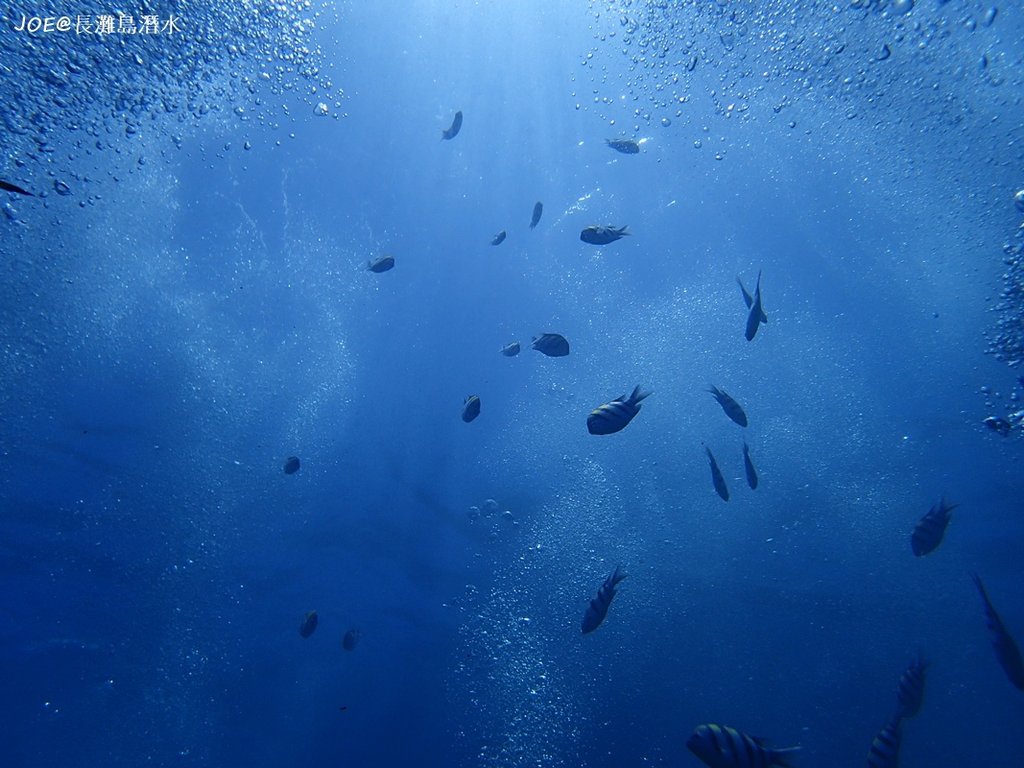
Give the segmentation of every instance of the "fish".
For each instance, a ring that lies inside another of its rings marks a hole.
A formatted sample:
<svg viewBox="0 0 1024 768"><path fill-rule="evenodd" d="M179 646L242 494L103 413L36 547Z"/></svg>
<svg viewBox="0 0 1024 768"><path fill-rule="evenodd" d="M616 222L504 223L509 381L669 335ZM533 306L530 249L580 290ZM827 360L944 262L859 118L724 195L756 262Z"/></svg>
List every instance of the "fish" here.
<svg viewBox="0 0 1024 768"><path fill-rule="evenodd" d="M771 766L789 767L788 756L800 750L800 747L770 748L763 739L743 733L731 727L711 723L699 725L686 741L687 748L710 768L767 768Z"/></svg>
<svg viewBox="0 0 1024 768"><path fill-rule="evenodd" d="M957 504L948 505L943 497L938 504L932 506L916 525L911 536L911 546L914 555L919 557L929 554L938 548L942 541L946 530L951 518L950 512L958 506Z"/></svg>
<svg viewBox="0 0 1024 768"><path fill-rule="evenodd" d="M926 672L928 664L919 653L916 659L911 662L902 674L899 680L897 690L897 716L903 718L912 718L919 712L923 702L923 698Z"/></svg>
<svg viewBox="0 0 1024 768"><path fill-rule="evenodd" d="M599 406L588 415L587 426L589 433L593 435L605 435L615 433L626 427L639 412L641 408L640 402L653 392L643 392L638 384L628 398L622 395L610 402Z"/></svg>
<svg viewBox="0 0 1024 768"><path fill-rule="evenodd" d="M868 753L868 768L898 768L899 758L899 752L902 734L901 730L902 718L897 715L879 732L873 740Z"/></svg>
<svg viewBox="0 0 1024 768"><path fill-rule="evenodd" d="M715 490L724 501L729 501L729 492L723 476L715 459L709 448L704 445L707 456L709 460L713 483Z"/></svg>
<svg viewBox="0 0 1024 768"><path fill-rule="evenodd" d="M374 260L368 262L367 269L375 273L382 273L390 270L394 267L395 259L389 255L383 255Z"/></svg>
<svg viewBox="0 0 1024 768"><path fill-rule="evenodd" d="M1012 427L1011 423L1005 419L1000 417L989 416L984 419L983 423L986 427L1004 437L1007 437Z"/></svg>
<svg viewBox="0 0 1024 768"><path fill-rule="evenodd" d="M533 337L531 347L545 355L551 357L556 357L567 356L570 351L568 342L563 335L552 333L544 333L538 337Z"/></svg>
<svg viewBox="0 0 1024 768"><path fill-rule="evenodd" d="M502 230L493 237L491 241L491 245L494 246L500 245L506 238L507 234L505 230Z"/></svg>
<svg viewBox="0 0 1024 768"><path fill-rule="evenodd" d="M736 280L741 290L746 307L750 309L753 302L753 298L746 290L739 276L737 276ZM762 308L760 316L760 322L767 325L768 319Z"/></svg>
<svg viewBox="0 0 1024 768"><path fill-rule="evenodd" d="M977 574L972 574L972 578L984 602L987 624L996 657L1010 681L1018 690L1024 690L1024 665L1019 648L1006 628L991 602L980 578Z"/></svg>
<svg viewBox="0 0 1024 768"><path fill-rule="evenodd" d="M35 196L34 194L20 187L8 182L0 180L0 190L15 193L26 196Z"/></svg>
<svg viewBox="0 0 1024 768"><path fill-rule="evenodd" d="M342 646L344 650L351 651L355 649L361 637L361 631L355 628L347 630L342 639Z"/></svg>
<svg viewBox="0 0 1024 768"><path fill-rule="evenodd" d="M301 637L306 638L310 637L316 629L318 625L318 616L316 610L307 611L299 629L299 633Z"/></svg>
<svg viewBox="0 0 1024 768"><path fill-rule="evenodd" d="M461 110L455 113L451 126L442 132L442 140L450 140L456 137L461 130L463 119L463 114Z"/></svg>
<svg viewBox="0 0 1024 768"><path fill-rule="evenodd" d="M619 227L609 226L591 225L582 230L580 236L580 240L586 243L594 245L606 245L631 234L626 231L626 226Z"/></svg>
<svg viewBox="0 0 1024 768"><path fill-rule="evenodd" d="M742 427L746 427L748 424L747 416L741 406L729 395L715 386L710 384L710 389L705 390L713 395L727 416L734 422Z"/></svg>
<svg viewBox="0 0 1024 768"><path fill-rule="evenodd" d="M757 472L753 464L749 454L749 448L744 440L743 449L744 464L746 477L749 487L753 490L757 488L759 480Z"/></svg>
<svg viewBox="0 0 1024 768"><path fill-rule="evenodd" d="M539 201L534 204L529 228L534 229L540 221L543 211L543 203Z"/></svg>
<svg viewBox="0 0 1024 768"><path fill-rule="evenodd" d="M476 395L470 395L465 399L462 414L462 420L467 423L471 422L480 415L481 403L480 398Z"/></svg>
<svg viewBox="0 0 1024 768"><path fill-rule="evenodd" d="M616 566L614 571L603 583L599 589L595 598L591 600L585 612L581 625L582 633L586 634L594 631L604 621L611 603L616 593L615 587L628 575L620 572L620 566Z"/></svg>
<svg viewBox="0 0 1024 768"><path fill-rule="evenodd" d="M745 329L745 338L749 341L753 340L756 334L764 312L762 305L760 286L761 272L759 272L754 296L749 311Z"/></svg>
<svg viewBox="0 0 1024 768"><path fill-rule="evenodd" d="M296 473L300 467L300 461L298 457L292 456L286 459L283 466L284 473L290 475Z"/></svg>
<svg viewBox="0 0 1024 768"><path fill-rule="evenodd" d="M630 139L606 139L606 145L618 152L625 154L636 154L640 152L640 145L637 141Z"/></svg>
<svg viewBox="0 0 1024 768"><path fill-rule="evenodd" d="M520 351L520 343L517 341L513 341L501 348L501 354L508 357L512 357L518 355Z"/></svg>

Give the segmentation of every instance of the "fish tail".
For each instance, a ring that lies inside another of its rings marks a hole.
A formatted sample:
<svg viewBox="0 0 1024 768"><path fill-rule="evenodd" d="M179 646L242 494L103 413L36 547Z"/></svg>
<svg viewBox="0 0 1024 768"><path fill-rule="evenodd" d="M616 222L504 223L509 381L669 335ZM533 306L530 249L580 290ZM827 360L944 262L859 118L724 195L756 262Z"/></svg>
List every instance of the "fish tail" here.
<svg viewBox="0 0 1024 768"><path fill-rule="evenodd" d="M636 404L653 394L653 391L647 391L645 392L641 390L641 385L637 384L629 398L629 400L632 404Z"/></svg>
<svg viewBox="0 0 1024 768"><path fill-rule="evenodd" d="M627 227L628 226L624 225L617 230L617 234L621 236L626 236L631 235L631 233L627 231Z"/></svg>
<svg viewBox="0 0 1024 768"><path fill-rule="evenodd" d="M789 759L803 749L799 745L794 747L776 748L770 750L770 764L782 768L793 768L793 764Z"/></svg>

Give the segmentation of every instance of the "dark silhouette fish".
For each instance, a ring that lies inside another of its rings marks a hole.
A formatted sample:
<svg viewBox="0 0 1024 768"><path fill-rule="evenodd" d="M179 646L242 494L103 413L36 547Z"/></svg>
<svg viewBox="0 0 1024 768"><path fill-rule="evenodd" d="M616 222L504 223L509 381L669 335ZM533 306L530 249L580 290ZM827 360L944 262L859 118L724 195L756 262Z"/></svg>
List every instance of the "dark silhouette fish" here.
<svg viewBox="0 0 1024 768"><path fill-rule="evenodd" d="M719 496L725 501L729 501L729 492L719 467L710 449L704 446L707 456L709 460L713 483L715 489Z"/></svg>
<svg viewBox="0 0 1024 768"><path fill-rule="evenodd" d="M911 536L911 544L914 555L919 557L929 554L939 547L951 518L950 512L959 505L947 505L943 497L937 505L933 505L917 524L914 529Z"/></svg>
<svg viewBox="0 0 1024 768"><path fill-rule="evenodd" d="M867 763L869 768L898 768L899 760L899 752L902 735L901 729L902 719L897 715L883 728L873 740L869 750Z"/></svg>
<svg viewBox="0 0 1024 768"><path fill-rule="evenodd" d="M705 390L713 395L727 416L734 422L742 427L746 427L748 423L747 417L741 406L729 395L715 386L710 384L710 389Z"/></svg>
<svg viewBox="0 0 1024 768"><path fill-rule="evenodd" d="M512 357L518 355L520 351L520 344L517 340L502 347L501 354L508 357Z"/></svg>
<svg viewBox="0 0 1024 768"><path fill-rule="evenodd" d="M538 337L533 337L532 344L532 349L536 350L549 357L556 357L567 356L570 351L568 342L563 335L553 333L545 333Z"/></svg>
<svg viewBox="0 0 1024 768"><path fill-rule="evenodd" d="M626 226L619 227L592 225L582 229L580 236L580 240L586 243L594 245L606 245L631 234L626 231Z"/></svg>
<svg viewBox="0 0 1024 768"><path fill-rule="evenodd" d="M637 141L630 139L614 139L610 140L606 139L606 145L618 152L625 154L636 154L640 152L640 145Z"/></svg>
<svg viewBox="0 0 1024 768"><path fill-rule="evenodd" d="M368 262L367 269L375 273L382 273L388 271L394 267L395 261L393 257L389 255L385 255Z"/></svg>
<svg viewBox="0 0 1024 768"><path fill-rule="evenodd" d="M539 222L541 218L543 210L543 206L542 202L538 201L533 208L530 225L529 225L531 229L535 228Z"/></svg>
<svg viewBox="0 0 1024 768"><path fill-rule="evenodd" d="M292 456L286 459L283 466L284 473L290 475L296 473L300 467L300 461L298 457Z"/></svg>
<svg viewBox="0 0 1024 768"><path fill-rule="evenodd" d="M462 415L462 420L467 423L471 422L480 415L481 403L480 398L476 395L470 395L465 399Z"/></svg>
<svg viewBox="0 0 1024 768"><path fill-rule="evenodd" d="M317 612L314 610L306 613L299 629L299 633L301 637L306 638L310 637L316 629L318 625L318 617Z"/></svg>
<svg viewBox="0 0 1024 768"><path fill-rule="evenodd" d="M450 140L457 136L462 127L463 115L461 111L457 111L454 116L451 126L442 132L442 140Z"/></svg>
<svg viewBox="0 0 1024 768"><path fill-rule="evenodd" d="M986 427L1004 437L1007 437L1012 427L1011 423L1005 419L1000 417L989 416L984 419L983 423Z"/></svg>
<svg viewBox="0 0 1024 768"><path fill-rule="evenodd" d="M595 598L591 600L583 618L581 626L583 635L592 632L602 623L606 616L610 605L616 593L615 586L625 578L626 574L620 572L620 566L617 566L614 571L603 583L599 589Z"/></svg>
<svg viewBox="0 0 1024 768"><path fill-rule="evenodd" d="M772 766L788 767L787 756L801 749L800 747L778 748L767 747L763 739L750 736L733 728L716 724L704 724L698 726L687 740L686 745L688 749L710 768L768 768Z"/></svg>
<svg viewBox="0 0 1024 768"><path fill-rule="evenodd" d="M739 275L736 278L737 283L741 289L742 295L746 306L749 310L753 303L753 298L747 291L743 285ZM761 323L767 324L768 319L762 308L760 319Z"/></svg>
<svg viewBox="0 0 1024 768"><path fill-rule="evenodd" d="M758 475L749 454L749 448L744 440L743 449L744 464L746 477L749 487L753 490L757 488L759 480Z"/></svg>
<svg viewBox="0 0 1024 768"><path fill-rule="evenodd" d="M897 695L897 715L902 718L913 718L920 710L923 700L927 663L920 654L911 662L901 676L898 684Z"/></svg>
<svg viewBox="0 0 1024 768"><path fill-rule="evenodd" d="M505 230L502 230L493 237L491 241L491 245L494 246L500 245L506 238L507 234Z"/></svg>
<svg viewBox="0 0 1024 768"><path fill-rule="evenodd" d="M349 629L344 635L342 641L342 646L344 650L351 651L355 649L361 637L361 631L357 629Z"/></svg>
<svg viewBox="0 0 1024 768"><path fill-rule="evenodd" d="M0 180L0 190L15 193L26 196L35 196L34 194L20 187L5 181Z"/></svg>
<svg viewBox="0 0 1024 768"><path fill-rule="evenodd" d="M972 574L972 578L984 602L987 624L996 657L1012 684L1020 690L1024 690L1024 661L1018 647L1006 628L991 602L980 578L977 574Z"/></svg>
<svg viewBox="0 0 1024 768"><path fill-rule="evenodd" d="M761 273L759 272L755 291L749 311L745 329L745 338L749 341L753 340L756 334L762 319L765 315L762 305L760 286Z"/></svg>
<svg viewBox="0 0 1024 768"><path fill-rule="evenodd" d="M641 407L640 402L653 392L642 392L638 384L629 397L623 395L608 403L601 405L590 413L587 420L588 433L595 435L603 435L615 433L625 428L638 413Z"/></svg>

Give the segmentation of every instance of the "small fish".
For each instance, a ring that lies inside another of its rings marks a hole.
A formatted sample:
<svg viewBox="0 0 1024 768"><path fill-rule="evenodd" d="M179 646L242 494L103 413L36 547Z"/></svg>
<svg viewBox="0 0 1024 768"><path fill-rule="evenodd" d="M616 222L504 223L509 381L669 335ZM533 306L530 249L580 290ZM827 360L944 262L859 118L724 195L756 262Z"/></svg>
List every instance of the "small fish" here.
<svg viewBox="0 0 1024 768"><path fill-rule="evenodd" d="M742 408L733 398L723 391L710 384L710 389L705 390L713 395L727 416L734 422L743 428L749 424L746 415Z"/></svg>
<svg viewBox="0 0 1024 768"><path fill-rule="evenodd" d="M898 768L899 760L899 752L902 735L901 731L902 719L897 715L883 728L873 740L868 755L868 768Z"/></svg>
<svg viewBox="0 0 1024 768"><path fill-rule="evenodd" d="M618 152L625 154L636 154L640 152L640 145L637 141L630 139L614 139L610 140L606 139L606 145Z"/></svg>
<svg viewBox="0 0 1024 768"><path fill-rule="evenodd" d="M784 768L790 765L787 761L789 755L800 750L800 747L772 748L766 746L765 740L745 734L733 728L716 724L703 724L698 726L687 740L686 747L710 768L767 768L771 766L780 766Z"/></svg>
<svg viewBox="0 0 1024 768"><path fill-rule="evenodd" d="M996 432L1003 437L1007 437L1012 427L1009 421L1000 417L990 416L984 419L983 424L988 428Z"/></svg>
<svg viewBox="0 0 1024 768"><path fill-rule="evenodd" d="M743 449L744 464L746 477L749 487L753 490L757 488L759 480L758 475L749 454L749 448L744 440Z"/></svg>
<svg viewBox="0 0 1024 768"><path fill-rule="evenodd" d="M759 272L754 296L750 307L745 329L745 338L749 341L753 340L757 332L761 319L765 314L762 305L760 286L761 273Z"/></svg>
<svg viewBox="0 0 1024 768"><path fill-rule="evenodd" d="M992 643L997 659L1012 684L1020 690L1024 690L1024 661L1018 647L1006 628L991 602L980 578L977 574L971 574L985 605L986 620Z"/></svg>
<svg viewBox="0 0 1024 768"><path fill-rule="evenodd" d="M531 218L530 227L532 230L536 227L540 220L543 212L543 203L539 201L534 204Z"/></svg>
<svg viewBox="0 0 1024 768"><path fill-rule="evenodd" d="M567 356L570 351L568 342L563 335L553 333L545 333L538 337L533 337L532 342L532 349L536 350L549 357L556 357Z"/></svg>
<svg viewBox="0 0 1024 768"><path fill-rule="evenodd" d="M34 194L20 187L5 181L0 180L0 190L19 194L27 196L35 196Z"/></svg>
<svg viewBox="0 0 1024 768"><path fill-rule="evenodd" d="M922 705L926 675L927 663L920 654L911 662L901 676L898 684L897 695L897 716L903 718L912 718L919 712Z"/></svg>
<svg viewBox="0 0 1024 768"><path fill-rule="evenodd" d="M314 610L306 613L299 629L299 633L302 638L307 638L311 636L318 626L318 617L317 612Z"/></svg>
<svg viewBox="0 0 1024 768"><path fill-rule="evenodd" d="M929 554L939 547L951 518L950 512L956 508L958 504L948 505L943 497L938 504L932 506L916 525L911 536L911 543L913 554L919 557Z"/></svg>
<svg viewBox="0 0 1024 768"><path fill-rule="evenodd" d="M627 575L620 572L620 566L617 566L614 571L603 583L599 589L595 598L591 600L583 618L581 626L583 635L592 632L602 623L606 616L610 605L616 593L615 588Z"/></svg>
<svg viewBox="0 0 1024 768"><path fill-rule="evenodd" d="M375 273L382 273L390 270L394 267L395 259L389 255L384 255L374 260L368 262L367 269Z"/></svg>
<svg viewBox="0 0 1024 768"><path fill-rule="evenodd" d="M292 456L286 459L283 466L284 473L290 475L296 473L300 467L300 461L298 457Z"/></svg>
<svg viewBox="0 0 1024 768"><path fill-rule="evenodd" d="M594 245L606 245L631 234L626 231L626 226L619 227L609 226L591 225L582 230L580 236L580 240L586 243Z"/></svg>
<svg viewBox="0 0 1024 768"><path fill-rule="evenodd" d="M715 489L719 496L725 501L729 501L729 492L723 476L715 459L709 448L704 445L707 456L709 460L713 483Z"/></svg>
<svg viewBox="0 0 1024 768"><path fill-rule="evenodd" d="M642 392L638 384L629 397L622 395L610 402L602 405L592 411L588 416L587 425L589 433L593 435L603 435L615 433L625 428L639 412L641 408L640 402L653 392Z"/></svg>
<svg viewBox="0 0 1024 768"><path fill-rule="evenodd" d="M500 245L506 238L507 234L505 230L502 230L493 237L491 241L491 245L494 246Z"/></svg>
<svg viewBox="0 0 1024 768"><path fill-rule="evenodd" d="M355 649L361 637L361 631L358 629L349 629L344 635L342 641L342 646L344 650L351 651Z"/></svg>
<svg viewBox="0 0 1024 768"><path fill-rule="evenodd" d="M520 351L520 344L517 340L507 344L501 348L501 354L508 357L512 357L518 355Z"/></svg>
<svg viewBox="0 0 1024 768"><path fill-rule="evenodd" d="M750 309L753 302L753 298L747 291L743 285L739 276L737 276L736 280L741 290L746 307ZM767 324L768 319L762 308L760 319L761 323Z"/></svg>
<svg viewBox="0 0 1024 768"><path fill-rule="evenodd" d="M463 114L461 111L457 111L454 116L451 126L442 132L442 140L450 140L456 137L461 129L463 120Z"/></svg>
<svg viewBox="0 0 1024 768"><path fill-rule="evenodd" d="M480 398L476 395L470 395L465 399L462 415L462 420L467 423L471 422L480 415L481 403Z"/></svg>

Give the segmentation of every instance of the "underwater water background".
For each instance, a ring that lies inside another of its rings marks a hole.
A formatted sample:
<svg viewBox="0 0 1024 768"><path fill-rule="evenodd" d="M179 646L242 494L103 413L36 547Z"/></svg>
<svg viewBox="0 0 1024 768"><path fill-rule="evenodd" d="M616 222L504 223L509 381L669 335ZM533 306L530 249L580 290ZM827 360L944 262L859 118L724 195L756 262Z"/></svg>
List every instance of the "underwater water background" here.
<svg viewBox="0 0 1024 768"><path fill-rule="evenodd" d="M919 651L930 663L923 711L903 727L902 766L1021 765L1024 701L997 665L970 572L979 572L1010 633L1024 643L1024 524L1019 423L1003 438L982 422L1020 410L1020 372L1002 351L1024 342L1024 314L1011 287L1024 232L1013 195L1024 186L1024 12L1017 4L927 0L812 2L554 2L144 3L154 15L181 17L182 33L101 36L15 31L23 16L114 13L100 3L41 2L0 11L0 177L38 195L4 194L0 227L0 457L0 712L4 766L272 766L329 762L378 766L700 766L684 743L697 724L717 721L801 750L795 765L858 766L893 711L898 675ZM654 392L626 430L601 438L586 433L587 413L639 384ZM916 522L942 496L959 505L940 549L915 559L908 540ZM601 628L582 636L579 620L598 587L619 563L628 574ZM748 343L737 274L752 291L759 272L768 321ZM750 427L733 425L705 390L714 383L744 404ZM579 242L589 224L628 226L631 235L602 248ZM548 359L528 346L543 331L565 334L572 354ZM732 494L727 504L714 493L703 445L714 451ZM762 482L753 492L744 481L741 446L746 439ZM480 395L481 416L468 425L459 418L465 396ZM611 138L646 139L635 156L605 146ZM306 610L318 611L319 628L304 640L297 630ZM366 262L388 252L395 269L375 275ZM439 140L458 109L465 123L454 140ZM340 645L349 628L363 633L354 651ZM537 228L527 226L536 200L545 207ZM524 346L516 358L498 353L512 339ZM281 471L290 455L302 458L297 474Z"/></svg>

